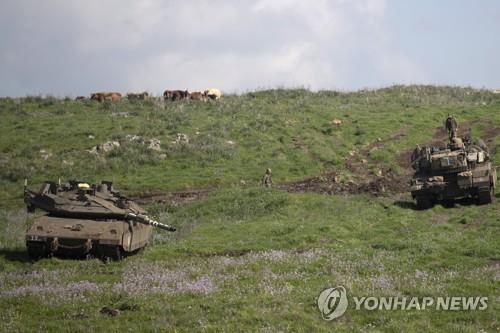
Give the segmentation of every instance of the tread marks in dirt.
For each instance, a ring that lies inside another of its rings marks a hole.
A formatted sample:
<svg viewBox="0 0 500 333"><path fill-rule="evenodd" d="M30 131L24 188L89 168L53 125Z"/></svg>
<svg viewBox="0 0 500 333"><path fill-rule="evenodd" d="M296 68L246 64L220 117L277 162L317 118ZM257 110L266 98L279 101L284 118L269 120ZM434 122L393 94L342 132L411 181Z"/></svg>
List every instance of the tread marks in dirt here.
<svg viewBox="0 0 500 333"><path fill-rule="evenodd" d="M291 192L305 193L310 192L329 195L342 195L367 193L376 196L385 195L391 193L403 193L408 191L408 181L411 176L410 157L414 147L401 151L395 162L404 170L403 174L397 174L390 168L377 164L375 169L380 170L376 175L368 169L367 161L363 161L363 157L368 156L374 150L383 148L386 144L405 136L409 128L404 128L386 139L380 139L364 147L358 152L354 153L345 160L345 164L348 170L354 175L353 180L341 183L339 175L335 172L330 172L317 176L307 178L292 182L277 184L275 188ZM210 188L171 192L161 192L143 193L131 198L140 204L147 204L155 202L177 205L193 202L209 196L214 189ZM442 146L447 140L447 133L442 126L436 128L432 139L420 146ZM496 137L500 135L500 126L486 130L482 138L490 148L490 153L495 153L496 147L491 146ZM464 134L470 133L471 125L480 122L479 120L463 124L461 129ZM299 148L304 148L300 138L296 138L293 143Z"/></svg>
<svg viewBox="0 0 500 333"><path fill-rule="evenodd" d="M377 164L375 168L379 170L378 174L375 174L368 169L367 161L361 158L368 155L374 150L383 148L386 144L405 136L409 128L404 128L385 140L378 140L361 149L359 152L353 154L346 159L345 164L347 168L354 176L354 180L344 183L339 181L339 177L335 172L331 172L318 176L306 178L298 181L277 185L278 188L291 192L298 192L302 193L309 192L332 195L337 195L358 194L365 193L377 196L384 195L390 193L402 193L407 192L409 187L408 180L410 179L412 172L410 165L410 157L414 147L403 150L399 155L396 160L397 165L403 170L403 174L397 174L390 168ZM444 127L436 127L432 140L420 145L423 146L442 146L448 139L447 134ZM495 153L497 147L491 146L496 137L500 135L500 127L487 129L482 138L490 148L490 153ZM471 125L480 122L479 120L462 124L462 130L465 136L471 131Z"/></svg>
<svg viewBox="0 0 500 333"><path fill-rule="evenodd" d="M278 188L291 192L312 192L331 195L341 195L367 193L373 195L383 195L388 192L404 192L407 188L407 180L402 176L396 174L391 168L387 168L377 164L375 169L379 171L375 174L369 170L366 160L361 157L367 156L373 151L381 148L391 141L397 140L406 135L408 128L404 128L399 131L388 138L384 140L380 139L364 147L358 152L353 152L345 161L346 168L354 175L353 179L347 182L341 182L337 173L331 172L318 176L312 177L297 181L278 185Z"/></svg>

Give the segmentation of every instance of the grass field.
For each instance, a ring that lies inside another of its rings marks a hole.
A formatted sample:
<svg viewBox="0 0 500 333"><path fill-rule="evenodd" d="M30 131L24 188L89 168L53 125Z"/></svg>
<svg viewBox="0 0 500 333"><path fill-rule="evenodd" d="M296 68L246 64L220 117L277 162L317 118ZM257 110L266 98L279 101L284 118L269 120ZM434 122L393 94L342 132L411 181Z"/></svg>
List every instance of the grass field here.
<svg viewBox="0 0 500 333"><path fill-rule="evenodd" d="M470 128L473 136L487 138L494 164L499 166L500 95L468 88L421 86L397 86L372 91L346 92L294 90L271 90L225 96L221 101L206 103L194 101L164 103L160 101L102 103L48 97L0 98L0 307L0 332L50 331L87 332L94 331L269 332L500 332L500 200L484 207L462 201L450 209L439 205L424 211L415 210L409 193L388 191L375 196L368 193L326 195L313 192L297 193L283 190L287 184L334 172L344 184L377 178L377 170L390 170L401 183L410 173L404 161L405 154L416 145L436 140L447 113L453 113L464 131ZM112 180L123 192L138 198L182 191L208 190L196 200L188 202L150 200L146 207L155 218L179 228L174 234L157 230L148 249L121 262L104 263L96 259L84 261L50 258L31 263L25 251L24 232L36 216L26 214L21 197L25 177L35 189L43 180L75 179L91 181ZM350 296L487 296L490 300L486 311L356 311L352 303L344 316L328 323L322 319L315 300L324 288L343 285ZM150 150L138 141L129 140L131 135L161 140L161 151ZM257 186L266 168L271 167L276 188L264 189ZM108 141L118 141L121 146L109 152L89 153L90 148ZM99 312L104 306L120 310L119 316L108 316ZM189 142L175 142L178 132L187 135ZM343 121L341 125L332 124L333 118Z"/></svg>

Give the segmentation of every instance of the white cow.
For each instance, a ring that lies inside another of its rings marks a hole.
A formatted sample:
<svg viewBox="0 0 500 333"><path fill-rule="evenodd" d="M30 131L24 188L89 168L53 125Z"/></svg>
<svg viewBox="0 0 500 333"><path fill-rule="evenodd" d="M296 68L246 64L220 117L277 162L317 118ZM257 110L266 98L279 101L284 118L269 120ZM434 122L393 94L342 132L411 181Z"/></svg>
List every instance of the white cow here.
<svg viewBox="0 0 500 333"><path fill-rule="evenodd" d="M204 91L205 96L213 100L217 100L221 98L222 95L220 90L215 88L211 88Z"/></svg>

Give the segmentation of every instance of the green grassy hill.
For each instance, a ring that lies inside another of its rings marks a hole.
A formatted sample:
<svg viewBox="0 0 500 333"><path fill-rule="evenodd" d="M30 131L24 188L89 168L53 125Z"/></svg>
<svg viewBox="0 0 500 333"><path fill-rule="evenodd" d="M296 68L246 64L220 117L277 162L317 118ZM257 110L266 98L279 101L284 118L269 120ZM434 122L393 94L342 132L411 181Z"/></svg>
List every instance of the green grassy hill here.
<svg viewBox="0 0 500 333"><path fill-rule="evenodd" d="M410 195L402 190L408 175L408 154L415 145L443 140L443 121L449 112L459 120L461 133L469 132L488 141L494 163L500 165L500 95L488 91L454 87L396 86L384 89L348 93L328 91L272 90L225 96L219 102L164 102L157 100L112 103L36 97L0 99L0 317L0 331L203 331L310 332L314 331L429 332L456 331L460 332L499 331L500 201L485 207L463 202L450 209L439 205L425 211L415 211ZM179 228L175 235L156 230L152 243L143 253L109 265L96 260L81 261L52 258L30 263L24 249L24 232L35 217L25 214L21 193L25 177L35 189L43 180L76 179L91 181L112 180L119 189L145 203L152 216ZM315 300L323 288L343 285L351 296L489 296L487 311L355 311L352 304L344 316L330 323L322 319ZM273 170L274 189L260 189L259 181L268 166ZM387 189L374 194L361 185L384 179ZM111 140L120 144L109 152L88 152L93 148ZM111 317L98 312L106 306L121 310L119 316ZM332 173L337 177L333 195L320 194L330 187ZM161 140L160 150L148 149L150 139ZM189 201L175 195L180 192L194 194ZM357 191L335 191L343 186Z"/></svg>

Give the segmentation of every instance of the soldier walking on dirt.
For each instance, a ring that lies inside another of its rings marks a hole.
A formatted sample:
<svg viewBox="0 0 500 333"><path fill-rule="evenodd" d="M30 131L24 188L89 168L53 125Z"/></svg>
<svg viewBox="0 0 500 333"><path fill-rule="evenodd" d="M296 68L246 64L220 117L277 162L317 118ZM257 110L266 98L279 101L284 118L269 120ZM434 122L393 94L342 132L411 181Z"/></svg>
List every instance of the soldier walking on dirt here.
<svg viewBox="0 0 500 333"><path fill-rule="evenodd" d="M267 168L265 174L262 179L262 186L265 187L271 187L272 185L272 170L269 168Z"/></svg>
<svg viewBox="0 0 500 333"><path fill-rule="evenodd" d="M450 140L455 137L457 136L458 128L458 127L457 123L455 119L452 115L448 114L448 118L446 119L445 126L447 132Z"/></svg>

